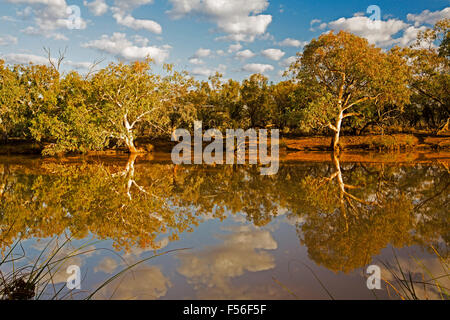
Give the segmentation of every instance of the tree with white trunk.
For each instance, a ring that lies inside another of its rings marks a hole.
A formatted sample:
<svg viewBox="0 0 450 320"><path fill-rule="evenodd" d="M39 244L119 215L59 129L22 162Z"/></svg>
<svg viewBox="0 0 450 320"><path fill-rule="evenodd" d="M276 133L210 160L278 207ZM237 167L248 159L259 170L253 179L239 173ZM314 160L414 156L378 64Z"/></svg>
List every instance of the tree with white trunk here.
<svg viewBox="0 0 450 320"><path fill-rule="evenodd" d="M371 108L380 108L386 105L402 106L409 101L408 77L409 71L404 61L396 48L388 52L369 44L367 40L347 32L342 31L336 34L331 32L322 35L317 39L312 40L305 48L303 53L298 55L298 59L290 67L291 74L306 98L300 102L304 105L303 114L303 125L310 127L328 127L334 134L332 145L333 150L339 150L339 141L341 132L345 119L351 117L364 117L372 112L366 112Z"/></svg>
<svg viewBox="0 0 450 320"><path fill-rule="evenodd" d="M138 153L139 151L135 144L136 131L140 125L162 132L168 131L170 122L169 114L174 108L178 109L183 102L182 96L186 95L192 83L185 73L174 72L171 65L163 66L168 75L163 76L153 73L151 69L151 59L141 62L137 61L129 64L119 63L112 63L107 67L101 70L90 79L91 85L91 108L97 115L102 125L111 138L115 138L125 144L130 153Z"/></svg>

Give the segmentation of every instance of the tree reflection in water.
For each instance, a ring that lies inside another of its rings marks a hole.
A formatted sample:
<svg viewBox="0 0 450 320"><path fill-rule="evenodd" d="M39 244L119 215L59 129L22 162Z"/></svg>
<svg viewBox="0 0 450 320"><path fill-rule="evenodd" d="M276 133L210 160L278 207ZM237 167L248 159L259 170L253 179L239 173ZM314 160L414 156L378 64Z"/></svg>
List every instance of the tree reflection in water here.
<svg viewBox="0 0 450 320"><path fill-rule="evenodd" d="M240 212L257 227L267 225L281 212L288 212L288 216L302 222L295 225L301 244L307 246L310 259L331 270L349 272L370 262L372 257L390 244L399 247L414 244L425 246L433 244L443 256L447 256L450 237L448 222L449 192L449 171L440 164L395 165L362 163L341 163L335 154L329 163L284 163L276 176L261 176L257 166L176 166L169 163L141 161L135 157L129 159L125 167L107 163L30 161L20 164L4 162L0 164L0 233L1 245L4 249L20 235L24 238L46 238L67 232L77 239L82 239L90 233L100 239L112 239L117 250L135 247L158 249L161 245L157 238L164 234L172 241L178 240L181 234L193 231L203 220L212 218L221 220Z"/></svg>

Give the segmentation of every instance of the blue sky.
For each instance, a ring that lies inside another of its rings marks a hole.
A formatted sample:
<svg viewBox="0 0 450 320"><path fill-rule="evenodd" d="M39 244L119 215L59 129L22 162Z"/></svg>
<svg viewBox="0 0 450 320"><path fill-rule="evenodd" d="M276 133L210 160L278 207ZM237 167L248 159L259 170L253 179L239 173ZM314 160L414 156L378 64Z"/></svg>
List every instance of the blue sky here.
<svg viewBox="0 0 450 320"><path fill-rule="evenodd" d="M227 78L243 79L256 72L264 73L273 81L280 81L280 75L295 55L310 40L329 30L346 30L367 38L372 43L384 48L396 45L407 46L413 41L418 31L430 26L440 19L446 17L450 18L450 0L411 0L371 1L359 0L341 1L323 0L319 1L269 0L58 0L0 0L0 57L9 63L46 62L43 47L50 47L55 58L59 49L67 48L65 68L85 72L92 62L99 59L105 59L101 66L117 59L127 61L143 58L149 54L158 64L172 63L180 70L186 70L201 79L219 70ZM373 21L378 11L366 12L370 5L376 5L380 10L380 18L377 24Z"/></svg>

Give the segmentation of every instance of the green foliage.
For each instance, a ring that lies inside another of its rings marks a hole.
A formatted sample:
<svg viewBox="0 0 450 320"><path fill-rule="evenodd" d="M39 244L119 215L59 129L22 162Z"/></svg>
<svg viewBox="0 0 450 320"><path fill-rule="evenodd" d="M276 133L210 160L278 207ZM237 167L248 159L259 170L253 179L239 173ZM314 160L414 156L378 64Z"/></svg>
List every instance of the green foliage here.
<svg viewBox="0 0 450 320"><path fill-rule="evenodd" d="M418 39L416 44L410 48L406 48L399 51L409 63L411 71L411 76L409 80L410 85L414 92L412 99L412 103L408 106L406 117L413 126L421 125L436 131L442 128L447 122L450 117L450 63L448 51L450 32L450 19L445 19L438 22L433 29L428 29L418 35ZM440 42L439 47L434 46L436 42Z"/></svg>
<svg viewBox="0 0 450 320"><path fill-rule="evenodd" d="M123 145L132 153L143 151L134 145L136 138L168 137L177 127L192 128L193 120L202 120L205 129L276 127L284 132L317 133L323 134L330 130L334 133L333 147L339 148L339 137L342 131L360 135L373 127L382 133L389 129L398 130L424 129L437 133L447 130L450 122L449 103L449 19L438 21L435 27L419 33L417 43L410 48L393 48L387 52L368 43L365 39L346 32L324 34L310 42L290 67L292 79L274 84L261 74L254 74L240 82L230 79L226 82L218 72L207 81L196 81L185 72L176 72L171 65L165 65L163 74L154 73L150 59L128 63L112 63L96 72L83 76L75 72L61 74L55 64L43 65L22 65L8 66L0 60L0 134L3 141L17 138L40 143L44 148L43 153L50 155L69 152L85 152Z"/></svg>
<svg viewBox="0 0 450 320"><path fill-rule="evenodd" d="M390 105L402 106L409 101L409 90L407 86L408 70L402 58L394 52L386 53L370 44L364 39L349 33L342 31L337 34L332 32L322 35L317 39L312 40L305 48L303 54L299 55L298 61L291 65L290 71L293 77L309 96L314 97L306 106L303 112L304 120L303 125L307 127L329 127L335 134L333 148L337 148L343 119L356 116L362 117L370 115L366 108L370 107L376 110L381 106ZM316 92L311 96L310 91Z"/></svg>

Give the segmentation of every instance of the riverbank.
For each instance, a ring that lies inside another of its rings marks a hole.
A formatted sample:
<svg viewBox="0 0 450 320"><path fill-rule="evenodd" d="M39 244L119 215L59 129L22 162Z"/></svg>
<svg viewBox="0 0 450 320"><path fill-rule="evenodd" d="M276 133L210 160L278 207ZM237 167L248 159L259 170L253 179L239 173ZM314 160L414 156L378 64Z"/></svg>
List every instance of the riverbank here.
<svg viewBox="0 0 450 320"><path fill-rule="evenodd" d="M342 150L357 151L443 151L450 150L450 136L435 136L407 134L394 134L390 135L343 136L340 141ZM332 137L316 136L314 137L282 137L280 140L280 152L291 153L301 151L330 151ZM40 155L45 145L34 142L20 141L12 140L6 144L0 144L0 155ZM142 153L170 153L172 149L177 143L166 139L139 139L135 142L138 148ZM113 155L127 152L126 148L119 147L106 150L90 152L87 154L96 155Z"/></svg>

